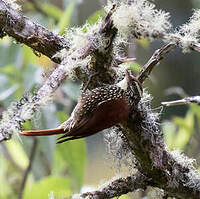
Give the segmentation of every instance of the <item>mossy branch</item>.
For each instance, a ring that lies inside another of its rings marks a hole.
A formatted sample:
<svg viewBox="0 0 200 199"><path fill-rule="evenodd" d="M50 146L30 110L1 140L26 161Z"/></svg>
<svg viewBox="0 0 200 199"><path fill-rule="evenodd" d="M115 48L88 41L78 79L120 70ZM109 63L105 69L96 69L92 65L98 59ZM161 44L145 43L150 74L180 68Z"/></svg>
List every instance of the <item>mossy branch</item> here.
<svg viewBox="0 0 200 199"><path fill-rule="evenodd" d="M137 173L131 176L125 178L121 178L114 180L106 186L95 191L87 192L80 195L75 195L74 194L73 199L79 198L79 199L83 198L92 199L109 199L114 197L118 197L124 194L128 194L126 193L137 191L135 190L141 189L145 190L151 183L144 175L139 172L137 172Z"/></svg>
<svg viewBox="0 0 200 199"><path fill-rule="evenodd" d="M31 21L31 20L24 16L7 4L2 0L0 0L0 21L1 37L7 35L13 38L18 42L26 45L33 49L35 51L43 54L48 57L58 64L62 61L58 58L53 57L56 53L64 48L68 49L68 41L65 40L64 37L58 35L52 32L40 25Z"/></svg>
<svg viewBox="0 0 200 199"><path fill-rule="evenodd" d="M23 43L35 50L49 57L54 61L60 64L52 73L40 89L32 96L24 96L21 101L13 106L8 113L4 115L0 125L0 141L9 140L13 133L18 133L21 129L21 125L27 120L32 118L35 111L46 102L46 97L52 95L55 91L69 75L74 75L78 78L90 89L106 84L111 84L117 82L123 75L123 71L117 67L119 58L123 58L124 52L119 51L119 46L126 46L126 39L133 35L137 37L144 36L154 38L161 38L167 40L174 38L173 41L155 52L151 58L139 73L139 80L142 82L148 77L153 68L163 57L167 53L177 45L185 49L194 49L198 51L200 46L195 38L180 37L186 34L189 26L182 28L181 33L185 30L184 34L173 35L165 33L169 24L168 19L168 14L155 10L150 2L143 0L129 1L127 5L118 3L112 7L103 20L93 27L87 33L82 35L84 41L82 46L76 46L75 44L80 45L80 42L75 42L77 34L73 35L72 41L68 41L37 24L32 22L12 8L2 0L0 0L0 25L1 29L0 36L2 37L6 34L16 39L18 42ZM80 198L110 198L124 194L139 189L145 189L148 185L163 189L170 196L180 198L200 198L200 176L196 171L191 160L181 154L170 152L165 145L160 127L158 114L151 109L151 100L145 91L139 103L134 105L133 110L126 124L122 124L120 132L123 138L122 144L130 151L132 159L137 159L137 165L138 173L127 178L115 180L107 186L100 190L79 195ZM154 20L163 19L164 23L160 23L161 27L156 26L144 13L151 13ZM89 76L94 74L98 74L95 81ZM135 13L132 12L128 13L130 7L135 9ZM125 21L120 19L121 14L125 15ZM65 49L64 53L55 55L59 51ZM189 22L194 23L194 16ZM123 35L127 34L125 40L122 39ZM195 35L194 31L187 34ZM92 80L87 85L88 79Z"/></svg>

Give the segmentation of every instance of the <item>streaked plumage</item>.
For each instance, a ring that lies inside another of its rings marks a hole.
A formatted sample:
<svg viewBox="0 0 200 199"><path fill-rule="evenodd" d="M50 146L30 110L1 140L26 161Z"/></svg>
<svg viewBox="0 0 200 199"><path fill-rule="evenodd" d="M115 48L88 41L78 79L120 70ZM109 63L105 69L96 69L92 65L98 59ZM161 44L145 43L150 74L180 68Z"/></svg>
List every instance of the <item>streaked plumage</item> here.
<svg viewBox="0 0 200 199"><path fill-rule="evenodd" d="M99 87L87 92L83 93L71 115L72 116L57 129L42 130L36 131L24 131L20 133L21 135L32 136L40 136L60 134L65 134L57 139L59 144L66 141L71 140L82 138L92 135L104 129L109 128L115 125L126 121L129 115L131 107L131 98L133 97L130 89L132 88L130 83L133 81L135 85L137 85L136 80L131 78L127 71L125 78L117 84L104 86L105 87Z"/></svg>

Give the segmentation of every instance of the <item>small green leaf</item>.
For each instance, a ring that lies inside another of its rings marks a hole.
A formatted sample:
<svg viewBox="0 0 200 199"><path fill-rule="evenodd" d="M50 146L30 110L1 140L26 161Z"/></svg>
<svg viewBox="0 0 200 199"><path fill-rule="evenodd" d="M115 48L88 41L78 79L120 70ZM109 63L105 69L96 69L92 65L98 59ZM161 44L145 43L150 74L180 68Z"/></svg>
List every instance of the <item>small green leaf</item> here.
<svg viewBox="0 0 200 199"><path fill-rule="evenodd" d="M70 21L75 5L75 1L73 0L71 0L70 4L68 6L65 10L60 19L60 20L58 24L59 30L60 30L59 33L61 36L64 32L66 28L67 29L70 25Z"/></svg>
<svg viewBox="0 0 200 199"><path fill-rule="evenodd" d="M32 122L28 120L24 122L26 123L23 124L23 129L27 130L31 130L33 128L31 123Z"/></svg>
<svg viewBox="0 0 200 199"><path fill-rule="evenodd" d="M129 68L127 69L137 72L139 72L141 69L142 68L138 63L134 62L135 63L129 63L131 64L127 63L129 64Z"/></svg>
<svg viewBox="0 0 200 199"><path fill-rule="evenodd" d="M23 199L48 199L48 197L52 192L53 194L55 199L58 198L66 198L70 196L69 180L65 178L61 177L54 176L50 176L50 177L43 178L42 180L34 184L30 187L27 186L25 190Z"/></svg>

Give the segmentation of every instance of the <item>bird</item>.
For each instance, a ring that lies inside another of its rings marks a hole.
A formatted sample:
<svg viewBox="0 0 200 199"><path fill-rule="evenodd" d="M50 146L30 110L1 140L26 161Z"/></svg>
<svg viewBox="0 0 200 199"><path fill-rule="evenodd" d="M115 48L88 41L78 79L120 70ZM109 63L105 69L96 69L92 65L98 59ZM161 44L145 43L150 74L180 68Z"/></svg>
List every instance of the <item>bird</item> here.
<svg viewBox="0 0 200 199"><path fill-rule="evenodd" d="M127 122L128 118L131 111L132 103L136 103L139 102L142 92L142 87L140 83L135 76L132 75L126 70L124 79L119 82L115 84L98 87L90 91L83 92L80 98L69 119L62 124L57 128L53 129L41 130L34 130L24 131L20 132L20 135L27 136L47 136L52 135L63 134L61 137L57 138L57 143L62 143L67 141L72 140L78 139L90 136L120 123ZM133 94L136 90L137 94Z"/></svg>

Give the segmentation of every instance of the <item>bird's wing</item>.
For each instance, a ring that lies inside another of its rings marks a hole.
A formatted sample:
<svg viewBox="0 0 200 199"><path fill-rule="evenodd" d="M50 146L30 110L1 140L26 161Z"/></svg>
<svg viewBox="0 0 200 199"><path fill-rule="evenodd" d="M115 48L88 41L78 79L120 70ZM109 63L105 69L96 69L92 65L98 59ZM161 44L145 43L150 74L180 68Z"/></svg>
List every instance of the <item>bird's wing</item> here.
<svg viewBox="0 0 200 199"><path fill-rule="evenodd" d="M84 135L80 133L80 129L84 126L86 125L89 120L90 117L84 117L78 122L76 122L76 123L73 127L72 129L68 129L68 130L64 132L66 133L62 136L56 139L61 141L56 142L58 143L61 143L65 141L60 139L62 139L68 137L68 138L64 140L66 141L69 140L78 139L86 136L84 136Z"/></svg>
<svg viewBox="0 0 200 199"><path fill-rule="evenodd" d="M60 143L71 140L78 139L90 136L104 129L109 128L114 125L120 122L127 117L128 117L128 112L125 108L127 107L121 105L124 103L123 99L114 99L112 100L100 102L97 106L90 114L84 115L81 117L79 121L77 121L73 127L67 131L66 131L64 135L58 138L59 141L56 143ZM115 118L116 120L112 119Z"/></svg>

